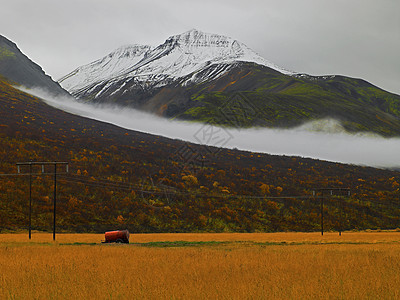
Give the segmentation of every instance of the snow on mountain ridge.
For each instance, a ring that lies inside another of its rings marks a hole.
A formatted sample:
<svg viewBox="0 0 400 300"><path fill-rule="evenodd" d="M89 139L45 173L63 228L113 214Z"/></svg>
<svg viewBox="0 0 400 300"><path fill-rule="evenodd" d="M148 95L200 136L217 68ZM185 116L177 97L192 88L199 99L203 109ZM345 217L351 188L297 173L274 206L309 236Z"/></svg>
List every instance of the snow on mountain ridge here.
<svg viewBox="0 0 400 300"><path fill-rule="evenodd" d="M104 57L84 66L79 67L69 74L58 80L65 89L74 92L81 89L86 86L90 85L95 82L106 80L122 75L130 68L138 62L142 60L147 52L151 49L151 46L134 44L130 45L127 45L120 47Z"/></svg>
<svg viewBox="0 0 400 300"><path fill-rule="evenodd" d="M209 79L215 79L227 72L236 62L251 62L272 68L282 73L292 75L293 73L278 67L260 56L241 42L222 35L206 33L193 29L183 33L169 37L164 43L154 48L149 46L133 45L121 47L103 58L77 69L59 80L62 86L76 96L83 92L87 93L99 86L104 86L101 91L96 93L95 97L99 96L116 82L121 85L133 79L139 84L157 86L163 86L170 82L193 74L182 84L197 83ZM213 65L228 65L222 68L218 66L219 72L208 72L213 75L209 78L202 76L196 76L197 73Z"/></svg>

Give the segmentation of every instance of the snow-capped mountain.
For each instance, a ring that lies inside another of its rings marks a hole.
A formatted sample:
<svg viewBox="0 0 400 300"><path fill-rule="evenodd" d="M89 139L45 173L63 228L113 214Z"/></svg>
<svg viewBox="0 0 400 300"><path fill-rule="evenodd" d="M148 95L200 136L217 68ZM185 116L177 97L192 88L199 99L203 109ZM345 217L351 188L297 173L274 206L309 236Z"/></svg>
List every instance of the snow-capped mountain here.
<svg viewBox="0 0 400 300"><path fill-rule="evenodd" d="M103 58L84 66L78 68L58 81L74 96L84 102L130 107L170 118L237 127L289 127L302 125L306 122L327 118L337 120L348 132L371 131L386 135L400 135L400 96L388 93L363 80L341 76L315 76L290 72L266 60L242 43L226 36L204 33L197 30L191 30L182 34L169 37L165 42L156 47L135 45L122 47Z"/></svg>
<svg viewBox="0 0 400 300"><path fill-rule="evenodd" d="M226 73L239 62L249 62L268 67L288 75L293 73L279 67L263 58L242 43L229 37L216 34L209 34L194 29L181 34L169 37L164 43L156 47L135 45L122 47L102 58L87 65L78 68L59 80L60 84L77 98L88 98L93 99L100 98L105 95L111 96L119 92L128 92L132 84L145 88L161 87L176 81L183 86L193 83L197 84L208 80L215 79Z"/></svg>
<svg viewBox="0 0 400 300"><path fill-rule="evenodd" d="M127 45L119 48L106 56L87 65L80 67L59 80L65 89L73 91L78 91L84 87L92 84L95 82L107 80L123 75L133 66L143 59L145 55L151 48L150 46L134 45Z"/></svg>

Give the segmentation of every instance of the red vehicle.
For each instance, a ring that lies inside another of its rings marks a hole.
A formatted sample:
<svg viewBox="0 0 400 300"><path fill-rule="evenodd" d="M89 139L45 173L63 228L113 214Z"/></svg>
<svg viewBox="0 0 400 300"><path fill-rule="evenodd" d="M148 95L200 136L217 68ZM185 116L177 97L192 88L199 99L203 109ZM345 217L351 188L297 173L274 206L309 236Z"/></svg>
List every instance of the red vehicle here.
<svg viewBox="0 0 400 300"><path fill-rule="evenodd" d="M105 232L105 241L102 243L129 243L129 237L130 235L128 230L116 230L118 231L113 231Z"/></svg>

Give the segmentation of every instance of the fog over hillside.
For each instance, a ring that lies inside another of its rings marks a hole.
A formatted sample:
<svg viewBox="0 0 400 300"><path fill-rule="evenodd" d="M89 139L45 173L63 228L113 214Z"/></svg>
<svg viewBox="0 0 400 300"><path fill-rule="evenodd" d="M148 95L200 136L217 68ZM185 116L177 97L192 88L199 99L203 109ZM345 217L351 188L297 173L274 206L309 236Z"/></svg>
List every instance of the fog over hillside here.
<svg viewBox="0 0 400 300"><path fill-rule="evenodd" d="M125 128L200 144L273 154L299 156L346 163L380 167L400 168L400 138L385 138L368 133L362 134L351 134L345 133L340 124L333 120L322 120L309 123L297 128L284 130L276 129L228 129L205 124L176 121L172 121L129 108L102 106L95 106L72 101L68 99L52 97L40 90L23 90L43 99L50 105L71 113L113 124Z"/></svg>

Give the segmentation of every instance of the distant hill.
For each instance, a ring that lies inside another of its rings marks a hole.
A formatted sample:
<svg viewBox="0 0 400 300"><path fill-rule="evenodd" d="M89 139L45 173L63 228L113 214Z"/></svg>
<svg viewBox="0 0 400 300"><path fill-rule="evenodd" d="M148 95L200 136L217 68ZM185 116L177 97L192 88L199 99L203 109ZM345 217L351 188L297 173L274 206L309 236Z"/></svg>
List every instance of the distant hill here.
<svg viewBox="0 0 400 300"><path fill-rule="evenodd" d="M0 74L15 83L30 88L40 88L53 95L59 95L71 97L72 96L49 76L45 74L41 67L32 61L25 55L20 50L15 43L0 35Z"/></svg>
<svg viewBox="0 0 400 300"><path fill-rule="evenodd" d="M327 118L339 120L348 132L368 131L387 136L400 136L400 96L385 91L363 80L336 75L322 76L314 76L288 71L263 58L241 42L222 35L206 33L196 30L191 31L169 37L165 42L156 47L137 45L124 46L106 56L87 65L79 67L59 80L60 84L76 97L83 101L95 104L104 103L128 106L157 114L166 117L205 122L234 127L250 127L254 126L287 128L300 125L307 121Z"/></svg>
<svg viewBox="0 0 400 300"><path fill-rule="evenodd" d="M319 199L313 196L313 189L328 187L349 187L352 192L351 198L333 197L325 200L325 230L381 228L400 228L399 192L400 172L293 157L278 156L202 146L133 131L70 114L49 106L39 99L13 88L5 79L0 79L0 193L0 231L15 230L27 227L28 180L26 176L1 175L16 173L15 163L29 161L70 161L70 173L58 176L57 230L98 232L115 228L127 228L132 232L160 232L233 231L242 232L265 231L314 231L319 229L320 212ZM33 180L33 228L39 230L52 230L52 176L34 175ZM21 169L22 174L28 169Z"/></svg>

